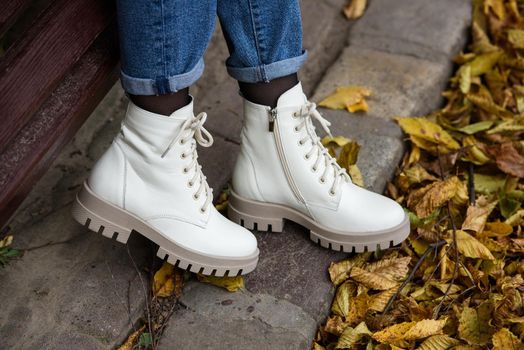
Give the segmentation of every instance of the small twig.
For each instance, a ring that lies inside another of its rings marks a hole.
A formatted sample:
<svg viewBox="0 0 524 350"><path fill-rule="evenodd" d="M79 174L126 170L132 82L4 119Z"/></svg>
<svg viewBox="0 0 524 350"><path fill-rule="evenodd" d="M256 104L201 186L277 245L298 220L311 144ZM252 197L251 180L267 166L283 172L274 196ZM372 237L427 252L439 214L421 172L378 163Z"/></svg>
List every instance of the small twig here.
<svg viewBox="0 0 524 350"><path fill-rule="evenodd" d="M457 228L451 213L451 204L448 200L447 207L448 213L452 227L453 232L452 233L453 242L452 243L454 250L454 259L455 257L454 266L454 270L452 278L445 291L444 296L435 309L433 315L433 319L437 319L444 302L445 298L448 296L452 286L454 283L459 271L459 257L457 241L456 234Z"/></svg>
<svg viewBox="0 0 524 350"><path fill-rule="evenodd" d="M475 203L476 196L475 192L474 179L474 167L472 163L469 163L468 170L468 188L469 200L469 204L472 205Z"/></svg>
<svg viewBox="0 0 524 350"><path fill-rule="evenodd" d="M153 338L153 333L151 327L151 320L150 309L148 299L148 292L147 290L140 271L137 266L135 261L129 249L129 245L126 245L126 249L129 257L139 277L144 295L145 296L146 308L146 312L148 320L148 328L149 332Z"/></svg>
<svg viewBox="0 0 524 350"><path fill-rule="evenodd" d="M403 282L395 293L390 299L387 304L382 313L384 315L387 313L405 286L413 279L416 272L426 258L432 250L438 250L438 248L447 242L443 240L440 240L429 245L425 252L422 255L413 268L408 276Z"/></svg>

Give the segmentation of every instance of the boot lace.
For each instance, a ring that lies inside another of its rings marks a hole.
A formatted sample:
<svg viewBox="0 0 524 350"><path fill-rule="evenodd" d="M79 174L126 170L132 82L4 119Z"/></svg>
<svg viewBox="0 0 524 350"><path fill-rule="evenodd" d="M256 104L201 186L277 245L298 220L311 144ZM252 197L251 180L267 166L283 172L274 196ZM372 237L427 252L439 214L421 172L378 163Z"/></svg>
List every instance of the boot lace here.
<svg viewBox="0 0 524 350"><path fill-rule="evenodd" d="M203 192L206 196L206 200L204 204L200 209L202 213L206 212L213 199L212 190L209 186L206 180L206 176L202 172L202 166L198 164L197 143L204 147L210 147L213 143L213 137L203 126L207 118L207 114L203 112L186 120L183 124L180 130L173 138L161 156L163 158L178 141L182 145L189 143L189 147L181 153L181 159L190 158L191 163L182 170L186 174L193 170L193 177L188 181L188 186L192 187L198 183L197 191L192 196L197 201Z"/></svg>
<svg viewBox="0 0 524 350"><path fill-rule="evenodd" d="M298 132L305 129L307 134L303 138L299 140L299 144L303 145L310 139L312 147L305 155L306 160L314 157L315 162L311 169L314 173L318 170L321 163L324 163L324 171L319 179L320 183L325 183L328 173L332 170L334 174L334 179L329 192L331 196L336 194L341 183L346 182L350 182L351 180L345 169L341 167L333 157L329 153L322 143L320 137L317 136L312 120L315 119L322 127L325 132L332 137L329 127L331 123L323 117L318 111L315 103L308 102L301 106L299 110L293 113L293 118L299 118L301 122L294 129Z"/></svg>

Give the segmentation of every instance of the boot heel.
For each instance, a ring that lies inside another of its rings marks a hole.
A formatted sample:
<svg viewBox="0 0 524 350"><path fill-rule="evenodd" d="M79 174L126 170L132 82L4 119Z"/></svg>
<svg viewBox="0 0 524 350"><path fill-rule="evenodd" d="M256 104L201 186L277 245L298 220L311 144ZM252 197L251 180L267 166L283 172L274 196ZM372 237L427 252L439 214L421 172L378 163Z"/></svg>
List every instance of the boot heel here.
<svg viewBox="0 0 524 350"><path fill-rule="evenodd" d="M227 214L229 218L234 222L248 229L257 231L261 231L282 232L284 225L284 220L281 218L261 217L260 214L256 215L249 214L245 212L234 207L231 202L230 202L227 208ZM239 203L239 198L237 197L234 202L237 206ZM262 212L258 210L254 211L258 213Z"/></svg>
<svg viewBox="0 0 524 350"><path fill-rule="evenodd" d="M82 225L86 227L90 230L98 233L110 239L114 239L121 243L127 243L131 233L131 230L117 225L105 219L86 208L80 201L78 195L74 202L71 210L73 218Z"/></svg>

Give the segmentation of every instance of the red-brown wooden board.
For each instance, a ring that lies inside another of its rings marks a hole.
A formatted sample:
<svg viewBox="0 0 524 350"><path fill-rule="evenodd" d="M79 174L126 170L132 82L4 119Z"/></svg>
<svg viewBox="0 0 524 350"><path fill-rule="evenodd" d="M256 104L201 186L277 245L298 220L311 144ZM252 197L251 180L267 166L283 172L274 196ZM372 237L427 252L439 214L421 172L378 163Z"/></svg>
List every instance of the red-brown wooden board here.
<svg viewBox="0 0 524 350"><path fill-rule="evenodd" d="M116 35L114 25L102 35L96 41L74 66L53 93L41 106L26 125L11 140L4 151L0 155L0 219L0 227L3 227L30 190L35 182L41 177L62 148L71 138L117 79L118 73L118 55Z"/></svg>
<svg viewBox="0 0 524 350"><path fill-rule="evenodd" d="M17 133L30 119L49 95L102 31L106 28L114 16L114 5L112 1L102 0L56 0L46 11L23 37L9 49L0 62L0 115L2 126L0 130L0 152L3 151Z"/></svg>

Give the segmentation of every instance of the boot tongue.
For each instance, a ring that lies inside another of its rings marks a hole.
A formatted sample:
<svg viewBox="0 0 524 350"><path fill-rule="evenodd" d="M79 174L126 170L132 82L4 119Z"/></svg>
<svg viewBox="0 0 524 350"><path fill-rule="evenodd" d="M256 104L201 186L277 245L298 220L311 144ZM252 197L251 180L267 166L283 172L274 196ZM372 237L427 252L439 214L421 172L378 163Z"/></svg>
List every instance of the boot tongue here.
<svg viewBox="0 0 524 350"><path fill-rule="evenodd" d="M306 97L303 92L302 87L300 82L292 88L288 90L280 96L277 102L277 107L287 107L300 106L306 103L307 101Z"/></svg>
<svg viewBox="0 0 524 350"><path fill-rule="evenodd" d="M158 151L162 152L169 142L178 132L183 123L189 118L193 116L193 99L189 104L175 111L169 116L162 115L150 112L143 109L130 102L128 108L123 124L143 139Z"/></svg>

